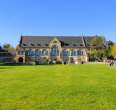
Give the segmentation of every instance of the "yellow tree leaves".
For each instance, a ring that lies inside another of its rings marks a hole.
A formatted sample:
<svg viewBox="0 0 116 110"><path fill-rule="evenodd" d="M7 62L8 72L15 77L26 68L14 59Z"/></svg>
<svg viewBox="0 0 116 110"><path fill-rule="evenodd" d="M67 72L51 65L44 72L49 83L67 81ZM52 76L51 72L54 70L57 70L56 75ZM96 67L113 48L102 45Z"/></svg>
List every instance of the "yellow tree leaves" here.
<svg viewBox="0 0 116 110"><path fill-rule="evenodd" d="M116 44L114 44L111 49L112 56L113 56L115 60L116 58Z"/></svg>

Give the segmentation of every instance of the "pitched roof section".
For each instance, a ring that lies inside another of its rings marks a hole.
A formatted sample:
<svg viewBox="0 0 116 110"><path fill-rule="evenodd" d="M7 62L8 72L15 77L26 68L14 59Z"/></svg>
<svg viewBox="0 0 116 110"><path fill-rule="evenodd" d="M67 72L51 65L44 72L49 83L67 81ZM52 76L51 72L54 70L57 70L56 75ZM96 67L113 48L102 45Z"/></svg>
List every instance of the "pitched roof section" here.
<svg viewBox="0 0 116 110"><path fill-rule="evenodd" d="M80 36L23 36L21 37L20 46L23 47L49 47L49 43L55 38L56 38L61 42L61 46L66 48L70 47L73 48L82 47L89 46L86 44L90 44L91 40L97 36L89 37L91 36L84 36L86 37Z"/></svg>
<svg viewBox="0 0 116 110"><path fill-rule="evenodd" d="M95 38L100 38L98 37L102 38L99 36L95 36L89 37L91 36L87 36L85 37L84 38L86 48L87 47L91 47L91 45L93 41ZM96 44L96 48L105 48L106 46L106 41L104 37L103 40L103 41L97 45Z"/></svg>
<svg viewBox="0 0 116 110"><path fill-rule="evenodd" d="M21 38L20 45L23 47L48 47L50 42L53 38L52 37L42 36L22 36Z"/></svg>

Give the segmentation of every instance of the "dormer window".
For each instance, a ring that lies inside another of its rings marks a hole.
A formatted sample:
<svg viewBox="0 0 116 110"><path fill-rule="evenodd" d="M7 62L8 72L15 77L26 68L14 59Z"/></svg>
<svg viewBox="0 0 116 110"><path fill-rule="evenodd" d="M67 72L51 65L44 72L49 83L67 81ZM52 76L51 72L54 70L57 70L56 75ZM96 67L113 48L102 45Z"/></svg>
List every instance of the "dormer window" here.
<svg viewBox="0 0 116 110"><path fill-rule="evenodd" d="M41 44L36 44L39 46L41 46Z"/></svg>
<svg viewBox="0 0 116 110"><path fill-rule="evenodd" d="M31 46L34 46L33 42L32 44L31 42Z"/></svg>
<svg viewBox="0 0 116 110"><path fill-rule="evenodd" d="M64 46L69 46L69 44L67 43L65 43Z"/></svg>
<svg viewBox="0 0 116 110"><path fill-rule="evenodd" d="M83 46L83 44L80 44L80 46Z"/></svg>
<svg viewBox="0 0 116 110"><path fill-rule="evenodd" d="M45 44L45 46L48 46L48 44Z"/></svg>
<svg viewBox="0 0 116 110"><path fill-rule="evenodd" d="M23 44L23 46L28 46L25 44Z"/></svg>

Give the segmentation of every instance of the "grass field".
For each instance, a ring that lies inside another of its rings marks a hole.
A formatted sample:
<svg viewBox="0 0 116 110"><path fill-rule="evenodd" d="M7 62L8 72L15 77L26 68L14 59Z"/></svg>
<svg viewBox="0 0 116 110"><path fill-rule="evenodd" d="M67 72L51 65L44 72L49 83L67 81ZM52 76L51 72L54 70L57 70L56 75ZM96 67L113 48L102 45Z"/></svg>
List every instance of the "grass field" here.
<svg viewBox="0 0 116 110"><path fill-rule="evenodd" d="M105 65L49 65L47 66L0 66L0 110L116 110L116 68L111 68Z"/></svg>

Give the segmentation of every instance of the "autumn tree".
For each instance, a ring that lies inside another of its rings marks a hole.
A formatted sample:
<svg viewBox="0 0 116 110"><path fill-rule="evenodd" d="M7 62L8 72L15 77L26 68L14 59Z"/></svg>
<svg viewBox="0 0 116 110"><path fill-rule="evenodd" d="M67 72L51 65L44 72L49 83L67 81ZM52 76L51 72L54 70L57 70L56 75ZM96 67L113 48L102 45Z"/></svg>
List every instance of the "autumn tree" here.
<svg viewBox="0 0 116 110"><path fill-rule="evenodd" d="M94 48L101 48L103 46L105 39L105 37L101 37L103 36L99 37L96 37L92 39L91 43L91 47Z"/></svg>
<svg viewBox="0 0 116 110"><path fill-rule="evenodd" d="M116 44L114 44L111 49L111 52L114 59L116 59Z"/></svg>
<svg viewBox="0 0 116 110"><path fill-rule="evenodd" d="M97 37L95 37L91 40L90 49L89 57L91 61L96 61L94 60L101 61L102 61L104 56L105 44L105 37L99 36Z"/></svg>

